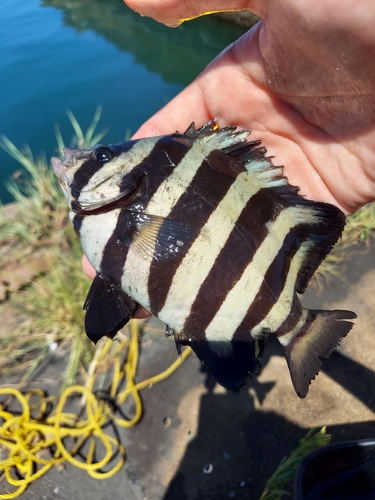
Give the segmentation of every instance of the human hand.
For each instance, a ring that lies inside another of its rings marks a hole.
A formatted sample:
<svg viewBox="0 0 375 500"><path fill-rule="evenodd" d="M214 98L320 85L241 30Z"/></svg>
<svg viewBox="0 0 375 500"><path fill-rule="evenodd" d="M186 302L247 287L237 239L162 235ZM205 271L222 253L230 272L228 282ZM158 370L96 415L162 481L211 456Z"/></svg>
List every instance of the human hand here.
<svg viewBox="0 0 375 500"><path fill-rule="evenodd" d="M170 25L177 25L183 18L195 17L205 11L248 8L262 17L262 21L224 51L184 90L151 118L139 129L134 138L182 131L193 121L199 126L215 117L218 126L235 125L253 130L252 137L261 140L276 164L282 165L290 183L300 187L300 193L313 200L333 203L347 214L355 212L362 205L375 200L375 64L375 31L373 27L375 19L375 5L369 0L330 0L281 0L274 2L216 0L214 4L197 0L186 2L179 0L129 0L128 4L137 11ZM85 260L84 268L91 278L95 273ZM144 317L144 311L138 311L138 317Z"/></svg>
<svg viewBox="0 0 375 500"><path fill-rule="evenodd" d="M272 2L216 0L212 2L171 0L128 0L128 5L143 14L174 26L183 19L196 16L205 11L248 8L262 17L262 21L218 56L188 87L144 124L134 136L139 137L182 131L194 120L198 127L214 117L219 126L235 125L253 130L253 138L260 139L278 164L284 165L284 171L291 184L299 186L302 194L311 199L330 202L338 206L348 215L366 203L375 200L375 66L373 62L375 58L375 4L369 0L330 0L281 0Z"/></svg>

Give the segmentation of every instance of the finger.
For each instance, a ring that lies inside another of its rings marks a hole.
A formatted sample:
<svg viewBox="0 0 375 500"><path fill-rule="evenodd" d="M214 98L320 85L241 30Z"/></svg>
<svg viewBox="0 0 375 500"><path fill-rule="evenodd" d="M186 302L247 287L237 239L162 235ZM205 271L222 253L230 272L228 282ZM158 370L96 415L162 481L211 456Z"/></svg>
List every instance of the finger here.
<svg viewBox="0 0 375 500"><path fill-rule="evenodd" d="M124 0L130 8L142 15L150 17L160 22L172 27L178 26L181 22L198 17L205 14L216 12L234 11L239 10L249 9L258 14L257 4L262 2L245 0L218 0L212 1L190 0L190 2L178 0Z"/></svg>
<svg viewBox="0 0 375 500"><path fill-rule="evenodd" d="M94 279L96 275L96 271L95 270L88 260L86 256L87 255L83 255L82 260L82 268L85 273L89 278Z"/></svg>
<svg viewBox="0 0 375 500"><path fill-rule="evenodd" d="M141 306L138 306L138 308L135 313L134 312L133 318L138 319L143 319L151 316L151 313Z"/></svg>
<svg viewBox="0 0 375 500"><path fill-rule="evenodd" d="M183 132L193 120L198 127L214 118L219 127L234 125L252 130L252 138L261 140L267 148L269 154L276 157L275 164L284 165L286 174L290 183L301 188L301 193L311 199L337 203L335 199L329 192L321 177L316 175L316 171L305 151L308 151L308 134L313 132L300 116L269 93L264 87L261 71L262 63L258 48L257 37L259 28L255 28L219 56L187 87L163 108L152 117L137 131L134 138L172 133L176 131ZM242 57L251 66L249 74L244 72L240 59Z"/></svg>

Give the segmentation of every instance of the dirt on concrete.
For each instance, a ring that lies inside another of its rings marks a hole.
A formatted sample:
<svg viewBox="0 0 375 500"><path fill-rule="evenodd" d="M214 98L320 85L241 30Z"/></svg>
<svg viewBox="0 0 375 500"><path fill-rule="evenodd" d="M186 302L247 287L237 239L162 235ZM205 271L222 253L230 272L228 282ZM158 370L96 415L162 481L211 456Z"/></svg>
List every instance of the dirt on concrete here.
<svg viewBox="0 0 375 500"><path fill-rule="evenodd" d="M115 500L195 500L258 499L269 476L274 472L282 458L293 450L309 428L326 426L334 442L338 442L375 436L375 245L373 240L369 252L352 255L339 278L321 279L313 284L305 294L304 303L313 308L354 310L358 316L353 329L337 350L324 365L321 372L311 385L308 396L302 400L297 397L292 386L287 366L279 344L273 338L268 342L262 363L263 368L257 380L249 383L240 394L230 393L218 385L193 354L174 375L162 382L142 391L144 412L141 422L133 428L119 431L121 440L127 449L127 462L123 469L111 479L101 481L90 478L84 471L68 465L60 470L55 468L31 485L19 498L27 500ZM149 336L143 341L138 377L142 380L160 372L177 358L173 340L164 338L162 324L151 318L150 323L154 332L159 329L160 333ZM64 368L64 359L53 358L40 377L40 386L54 392ZM0 485L0 494L7 487L4 480Z"/></svg>

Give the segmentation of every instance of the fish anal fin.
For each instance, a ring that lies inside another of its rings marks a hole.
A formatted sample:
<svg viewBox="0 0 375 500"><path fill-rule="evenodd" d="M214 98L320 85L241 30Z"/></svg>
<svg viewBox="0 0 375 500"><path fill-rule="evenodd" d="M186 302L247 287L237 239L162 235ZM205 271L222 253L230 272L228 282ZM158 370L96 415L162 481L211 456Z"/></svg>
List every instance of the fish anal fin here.
<svg viewBox="0 0 375 500"><path fill-rule="evenodd" d="M290 372L293 385L298 397L303 398L307 395L310 383L318 373L322 364L321 359L327 359L334 349L352 328L353 323L344 320L353 319L357 316L350 311L345 311L339 310L329 311L309 310L307 314L306 320L301 328L296 333L288 344L284 346L284 352Z"/></svg>
<svg viewBox="0 0 375 500"><path fill-rule="evenodd" d="M198 357L209 369L211 373L218 383L227 389L237 392L246 384L247 380L258 373L260 369L259 361L255 357L255 349L253 344L247 342L235 341L216 342L204 340L191 340L188 342L182 340L182 344L187 343L194 351Z"/></svg>
<svg viewBox="0 0 375 500"><path fill-rule="evenodd" d="M133 315L138 306L136 302L108 279L99 274L97 274L92 283L83 308L86 312L85 319L85 328L87 336L96 344L104 335L112 339L116 334L129 320Z"/></svg>

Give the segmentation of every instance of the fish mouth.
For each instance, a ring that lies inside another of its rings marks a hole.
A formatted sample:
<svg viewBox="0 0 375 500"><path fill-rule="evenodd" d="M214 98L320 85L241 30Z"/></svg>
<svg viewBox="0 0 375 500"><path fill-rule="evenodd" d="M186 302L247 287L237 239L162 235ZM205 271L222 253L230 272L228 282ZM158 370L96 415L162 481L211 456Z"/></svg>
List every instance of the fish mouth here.
<svg viewBox="0 0 375 500"><path fill-rule="evenodd" d="M95 203L91 204L91 207L84 207L79 201L79 194L74 189L74 185L69 183L67 176L68 170L75 166L78 152L83 156L83 151L66 148L61 149L65 157L62 158L52 157L51 162L53 170L57 177L70 203L70 207L73 213L81 216L102 214L118 208L123 208L128 206L139 198L140 186L144 179L145 175L141 175L138 180L130 185L127 190L120 193L114 198L106 200L99 200ZM94 188L91 185L91 190Z"/></svg>
<svg viewBox="0 0 375 500"><path fill-rule="evenodd" d="M67 148L63 148L62 152L64 155L63 159L54 157L51 158L51 163L54 171L58 178L64 180L66 176L67 169L74 167L76 164L77 157L77 153L80 152L82 157L87 155L86 149L81 151Z"/></svg>
<svg viewBox="0 0 375 500"><path fill-rule="evenodd" d="M52 167L54 172L59 179L60 180L61 180L65 177L67 168L68 168L67 165L64 165L61 159L56 157L52 157L51 160Z"/></svg>

